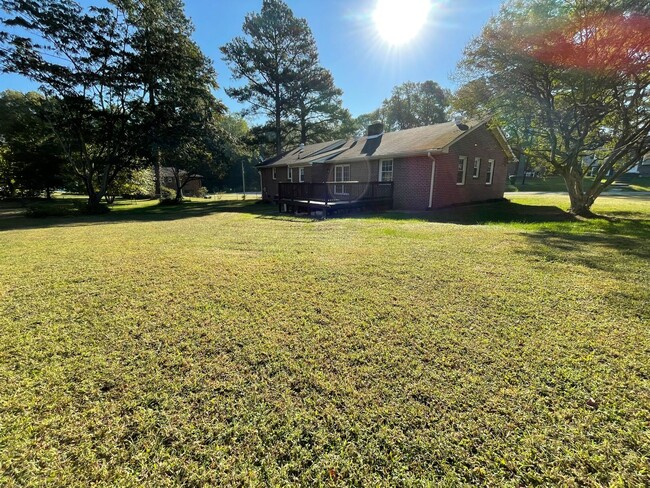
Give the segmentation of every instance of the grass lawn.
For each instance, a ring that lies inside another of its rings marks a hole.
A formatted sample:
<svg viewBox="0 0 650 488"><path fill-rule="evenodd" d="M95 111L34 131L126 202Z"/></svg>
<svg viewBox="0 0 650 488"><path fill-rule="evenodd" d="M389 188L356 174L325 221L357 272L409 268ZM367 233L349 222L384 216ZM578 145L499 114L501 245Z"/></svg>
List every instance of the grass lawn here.
<svg viewBox="0 0 650 488"><path fill-rule="evenodd" d="M520 195L511 201L424 214L384 213L318 221L276 214L274 206L231 200L191 202L179 208L122 202L110 215L28 219L8 205L0 207L0 486L284 486L288 484L338 486L531 486L647 486L650 482L650 200L642 197L600 197L594 209L614 218L575 222L562 211L569 203L564 195Z"/></svg>
<svg viewBox="0 0 650 488"><path fill-rule="evenodd" d="M539 177L537 178L527 177L523 186L520 178L518 178L515 185L509 185L509 191L530 192L532 191L537 192L566 192L567 190L564 179L560 176L552 175L554 176ZM589 185L593 182L593 178L585 178L585 184Z"/></svg>
<svg viewBox="0 0 650 488"><path fill-rule="evenodd" d="M531 178L527 178L523 186L518 178L516 185L509 185L508 191L531 192L567 192L566 185L562 176L547 176L549 177ZM641 191L650 191L650 177L645 177L641 178L637 178L627 187L618 188L619 190L624 191L636 192ZM584 181L585 187L590 187L593 183L593 178L587 176Z"/></svg>
<svg viewBox="0 0 650 488"><path fill-rule="evenodd" d="M630 188L635 191L650 191L650 177L640 177L635 180L630 184Z"/></svg>

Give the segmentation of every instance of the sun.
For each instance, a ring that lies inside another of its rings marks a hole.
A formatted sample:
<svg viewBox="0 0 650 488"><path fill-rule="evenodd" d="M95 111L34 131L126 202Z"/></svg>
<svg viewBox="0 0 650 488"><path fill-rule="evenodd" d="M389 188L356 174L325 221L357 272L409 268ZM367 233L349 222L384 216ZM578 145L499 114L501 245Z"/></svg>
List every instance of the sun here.
<svg viewBox="0 0 650 488"><path fill-rule="evenodd" d="M378 0L373 15L375 26L380 36L388 43L395 46L405 44L415 38L425 24L431 7L431 0Z"/></svg>

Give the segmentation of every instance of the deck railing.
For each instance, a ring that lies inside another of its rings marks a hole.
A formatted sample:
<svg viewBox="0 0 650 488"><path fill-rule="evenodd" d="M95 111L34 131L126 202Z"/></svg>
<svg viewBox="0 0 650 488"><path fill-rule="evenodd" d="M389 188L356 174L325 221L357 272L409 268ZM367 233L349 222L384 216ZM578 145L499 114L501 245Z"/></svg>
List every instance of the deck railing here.
<svg viewBox="0 0 650 488"><path fill-rule="evenodd" d="M392 201L393 195L393 182L360 182L297 183L279 183L279 202L295 202L308 204L315 203L324 205L347 202L352 203L369 201Z"/></svg>

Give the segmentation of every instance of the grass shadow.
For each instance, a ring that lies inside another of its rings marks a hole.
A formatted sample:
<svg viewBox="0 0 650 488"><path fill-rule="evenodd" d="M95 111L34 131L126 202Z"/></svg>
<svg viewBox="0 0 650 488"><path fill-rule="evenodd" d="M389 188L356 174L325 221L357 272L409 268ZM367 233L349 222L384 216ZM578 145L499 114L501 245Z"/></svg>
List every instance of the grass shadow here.
<svg viewBox="0 0 650 488"><path fill-rule="evenodd" d="M64 216L29 218L24 215L24 207L13 205L0 205L0 232L11 230L68 226L102 225L129 222L162 222L199 217L217 213L245 213L267 218L272 217L277 210L275 206L256 201L225 200L223 201L189 201L179 205L134 205L127 202L121 202L115 205L110 213L101 215L93 215L73 214Z"/></svg>
<svg viewBox="0 0 650 488"><path fill-rule="evenodd" d="M565 233L549 230L545 230L524 234L530 245L529 249L517 251L539 261L565 261L580 264L588 268L601 271L617 273L630 273L630 257L645 261L650 260L650 226L647 222L644 227L628 226L616 233ZM619 232L628 232L624 236Z"/></svg>
<svg viewBox="0 0 650 488"><path fill-rule="evenodd" d="M538 223L561 222L576 222L576 217L556 206L525 205L511 202L507 200L501 200L494 202L482 203L444 208L430 211L415 212L393 211L363 215L361 217L368 217L392 220L421 220L440 223L448 223L464 225L481 225L493 223Z"/></svg>

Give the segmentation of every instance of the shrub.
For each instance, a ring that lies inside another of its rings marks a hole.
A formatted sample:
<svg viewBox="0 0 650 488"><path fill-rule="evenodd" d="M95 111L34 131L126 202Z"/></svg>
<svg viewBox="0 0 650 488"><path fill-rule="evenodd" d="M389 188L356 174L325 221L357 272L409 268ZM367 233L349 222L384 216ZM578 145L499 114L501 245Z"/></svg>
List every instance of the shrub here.
<svg viewBox="0 0 650 488"><path fill-rule="evenodd" d="M160 197L161 201L174 201L176 197L176 190L168 187L163 186L162 188L161 186L161 192Z"/></svg>
<svg viewBox="0 0 650 488"><path fill-rule="evenodd" d="M88 203L75 203L75 206L79 213L86 215L98 215L105 214L110 212L110 208L105 204L100 204L96 206L91 207Z"/></svg>
<svg viewBox="0 0 650 488"><path fill-rule="evenodd" d="M42 204L40 205L32 205L27 207L25 215L30 218L37 218L56 217L67 216L75 213L76 209L67 204L51 205L53 204Z"/></svg>

